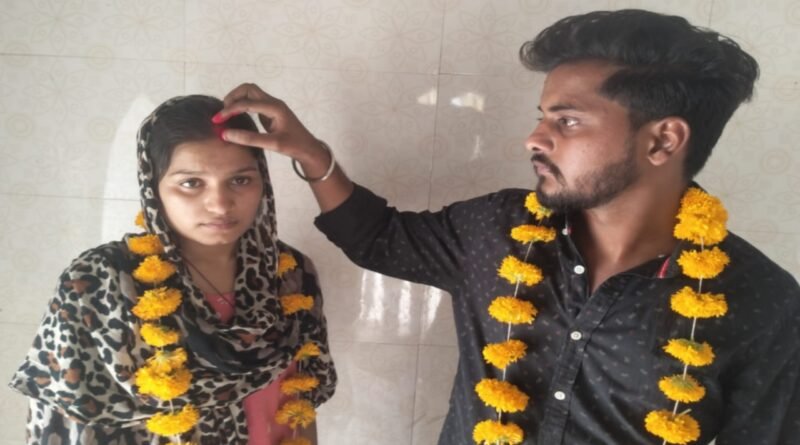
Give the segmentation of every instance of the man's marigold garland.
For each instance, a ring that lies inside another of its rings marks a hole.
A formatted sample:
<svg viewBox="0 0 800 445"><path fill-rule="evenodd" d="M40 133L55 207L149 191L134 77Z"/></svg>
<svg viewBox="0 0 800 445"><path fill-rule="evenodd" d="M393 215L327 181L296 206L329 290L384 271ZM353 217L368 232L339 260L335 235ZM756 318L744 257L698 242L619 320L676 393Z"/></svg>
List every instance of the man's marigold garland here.
<svg viewBox="0 0 800 445"><path fill-rule="evenodd" d="M501 379L483 379L475 385L475 390L478 396L484 403L497 411L497 420L485 420L478 423L473 430L473 440L479 445L514 445L522 443L524 436L522 428L512 422L503 423L502 419L503 413L512 413L522 411L528 406L529 397L516 386L505 380L507 367L520 359L526 354L527 345L520 340L510 338L512 325L523 324L532 324L538 311L531 302L517 297L521 283L532 287L543 280L542 271L536 266L526 262L534 242L548 242L555 239L555 231L551 228L537 225L527 224L512 228L510 235L513 240L527 245L527 252L523 261L511 255L505 256L498 270L498 275L506 280L515 287L513 295L496 297L489 306L488 311L491 317L508 327L505 341L486 345L483 350L483 355L486 362L503 371ZM525 206L538 222L550 216L552 212L540 204L535 193L530 193L525 199Z"/></svg>
<svg viewBox="0 0 800 445"><path fill-rule="evenodd" d="M727 311L727 304L723 294L701 293L703 279L712 279L719 275L730 262L729 256L716 247L707 251L706 247L720 243L726 236L727 213L719 200L697 188L690 188L683 196L674 231L674 237L699 245L699 250L684 251L677 261L686 276L699 280L696 291L689 287L680 288L671 298L671 308L680 315L694 320L689 339L671 339L663 350L684 364L683 373L662 378L658 386L668 399L675 401L674 409L653 411L645 417L645 428L668 443L687 444L700 437L699 423L686 412L678 413L679 404L697 402L705 396L706 389L693 377L688 374L688 366L705 366L711 364L715 358L710 344L694 340L697 320L701 318L722 317ZM482 401L497 411L497 420L480 421L474 428L473 440L480 445L516 445L524 440L523 430L513 422L502 423L502 413L525 410L529 398L512 384L505 381L506 368L526 355L527 346L524 342L510 338L512 325L533 322L537 312L533 304L517 297L520 284L534 286L543 280L541 269L526 262L533 242L549 242L555 238L555 231L551 228L534 225L521 225L511 229L511 238L528 246L524 261L509 255L502 262L497 274L515 286L514 295L497 297L490 305L489 312L494 319L509 326L506 341L487 345L483 350L484 360L503 371L503 380L483 379L474 388ZM534 193L530 193L525 199L525 206L539 223L553 213L541 205Z"/></svg>
<svg viewBox="0 0 800 445"><path fill-rule="evenodd" d="M155 354L135 373L135 384L140 394L152 396L164 401L170 401L186 393L191 386L192 376L186 365L187 353L184 348L174 346L180 342L180 332L159 323L159 319L175 312L183 301L180 290L167 287L156 287L176 273L176 267L158 257L165 251L157 235L144 234L127 239L127 246L132 253L145 257L133 273L134 279L154 287L141 295L132 309L133 314L144 321L139 331L145 343L156 348ZM199 419L199 410L190 404L186 404L180 409L156 414L146 422L147 429L154 434L171 438L171 444L181 445L186 444L181 437L195 426ZM297 436L297 427L308 427L315 419L314 406L308 400L294 399L285 403L276 414L276 421L295 429L293 437L283 440L279 445L310 445L310 440ZM297 395L311 391L319 386L319 381L316 377L300 374L282 381L281 392L287 395ZM284 314L288 316L302 310L311 310L314 305L314 297L298 294L292 294L280 298ZM321 351L315 343L307 342L295 353L294 360L299 362L320 355ZM282 252L279 256L277 271L279 277L296 268L298 261L290 254ZM138 212L135 225L145 228L143 212Z"/></svg>
<svg viewBox="0 0 800 445"><path fill-rule="evenodd" d="M688 414L688 410L678 413L680 403L695 403L705 396L706 390L695 378L688 374L689 365L697 367L710 365L715 357L710 344L695 340L697 320L724 316L728 308L724 294L702 293L703 280L716 278L730 262L729 256L717 247L706 249L723 241L727 234L727 212L719 199L697 188L690 188L683 196L677 218L678 222L674 229L674 237L698 245L699 249L684 251L677 261L684 275L698 280L697 289L685 287L672 294L670 305L672 310L682 316L692 319L692 326L689 338L670 339L664 347L664 351L684 364L682 374L664 377L659 382L659 387L666 397L675 402L672 410L659 410L648 413L645 419L645 429L663 440L664 444L686 444L697 440L701 433L699 423Z"/></svg>

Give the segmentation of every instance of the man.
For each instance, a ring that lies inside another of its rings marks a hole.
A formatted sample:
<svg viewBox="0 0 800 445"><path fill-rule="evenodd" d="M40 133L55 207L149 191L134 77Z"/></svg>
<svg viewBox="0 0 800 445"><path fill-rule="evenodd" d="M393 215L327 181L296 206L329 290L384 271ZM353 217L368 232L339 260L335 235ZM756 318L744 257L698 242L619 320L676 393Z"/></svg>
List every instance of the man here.
<svg viewBox="0 0 800 445"><path fill-rule="evenodd" d="M547 74L540 101L541 120L526 141L538 179L536 192L542 205L556 212L541 223L557 230L555 240L526 247L508 237L511 228L533 221L525 206L527 190L506 190L448 206L437 212L399 212L361 186L354 186L335 164L330 150L301 125L285 104L249 84L231 91L217 122L244 111L261 113L268 135L225 130L225 140L284 153L300 163L322 210L315 224L359 266L389 275L438 287L451 293L461 356L440 444L471 444L476 423L498 417L475 393L475 385L484 378L510 382L531 399L523 410L502 414L502 423L513 422L523 430L525 444L662 444L645 420L652 411L667 410L669 420L684 419L688 408L701 429L668 441L744 445L797 443L800 433L800 288L792 277L735 234L729 234L719 245L731 262L715 279L699 280L703 291L724 294L728 310L719 318L693 320L671 311L671 296L684 287L698 288L698 280L686 276L678 260L685 251L702 248L672 235L681 201L736 108L751 97L758 70L757 63L733 42L712 31L695 28L682 18L635 10L585 14L560 20L521 47L523 64ZM510 326L497 322L486 312L495 297L511 294L539 309L534 323ZM663 350L668 340L687 337L713 345L713 363L686 367ZM674 404L658 387L663 376L691 374L705 390L699 402ZM543 282L530 286L513 286L496 272L508 254L541 267ZM483 347L510 338L525 342L527 353L502 371L484 362ZM519 443L516 433L506 438L508 443Z"/></svg>

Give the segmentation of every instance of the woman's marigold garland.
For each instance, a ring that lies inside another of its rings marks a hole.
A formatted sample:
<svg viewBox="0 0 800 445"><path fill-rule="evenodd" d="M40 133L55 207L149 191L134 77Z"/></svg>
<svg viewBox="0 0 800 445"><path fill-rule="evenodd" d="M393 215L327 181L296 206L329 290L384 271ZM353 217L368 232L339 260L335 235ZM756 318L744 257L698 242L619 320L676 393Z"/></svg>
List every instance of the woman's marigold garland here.
<svg viewBox="0 0 800 445"><path fill-rule="evenodd" d="M309 310L313 308L314 302L313 297L300 294L292 294L280 297L281 305L282 306L284 315L290 315L302 310Z"/></svg>
<svg viewBox="0 0 800 445"><path fill-rule="evenodd" d="M682 316L692 319L692 330L689 338L670 339L664 347L665 352L683 363L683 374L667 376L659 380L659 387L668 399L675 402L672 411L660 410L649 412L645 418L645 429L670 444L687 444L697 440L701 433L699 423L687 412L678 413L680 403L695 403L705 396L706 390L696 379L688 374L689 366L709 366L714 360L713 348L708 343L697 341L694 337L696 322L700 319L724 316L728 309L724 294L701 293L703 281L717 277L731 261L728 255L717 247L707 248L722 242L727 235L727 212L719 199L697 188L691 188L683 196L673 234L676 238L698 245L699 249L684 251L677 261L684 275L698 280L697 291L688 286L680 289L671 296L670 305L673 311Z"/></svg>
<svg viewBox="0 0 800 445"><path fill-rule="evenodd" d="M483 350L483 355L486 362L503 371L501 380L493 379L483 379L475 385L476 394L484 403L497 411L497 420L484 420L475 425L473 432L473 438L476 443L482 445L514 445L522 443L524 438L523 429L513 422L502 423L502 413L514 413L526 409L530 397L514 385L504 380L507 367L523 358L527 350L527 345L520 340L510 338L512 325L533 323L538 311L531 302L522 299L517 296L521 284L534 286L543 280L542 271L536 266L525 261L534 242L549 242L555 239L557 233L552 228L531 224L523 224L512 228L509 235L512 239L527 246L528 250L524 261L510 254L504 258L498 270L498 275L516 287L512 296L498 296L489 305L488 312L492 318L508 327L505 341L486 345ZM541 205L534 193L530 193L525 200L525 206L537 223L553 213Z"/></svg>
<svg viewBox="0 0 800 445"><path fill-rule="evenodd" d="M278 424L287 425L295 429L299 426L305 428L309 426L315 420L316 414L313 406L308 400L299 399L289 401L282 405L276 414L275 419Z"/></svg>
<svg viewBox="0 0 800 445"><path fill-rule="evenodd" d="M174 313L183 301L180 290L163 286L157 287L177 272L175 266L159 257L165 250L157 235L145 234L128 238L127 245L130 251L134 254L145 257L131 275L141 282L155 287L145 291L138 299L132 310L133 314L145 322L140 328L140 333L145 343L156 348L155 354L141 367L135 372L134 382L140 394L149 395L164 401L170 401L187 393L191 386L192 374L186 366L188 356L186 350L180 347L164 349L180 342L180 333L175 329L161 324L159 320ZM173 443L184 443L179 436L193 429L199 418L199 411L193 406L187 403L178 412L172 407L169 412L155 414L146 423L147 429L154 434L173 438ZM143 213L139 212L136 223L139 227L145 227Z"/></svg>

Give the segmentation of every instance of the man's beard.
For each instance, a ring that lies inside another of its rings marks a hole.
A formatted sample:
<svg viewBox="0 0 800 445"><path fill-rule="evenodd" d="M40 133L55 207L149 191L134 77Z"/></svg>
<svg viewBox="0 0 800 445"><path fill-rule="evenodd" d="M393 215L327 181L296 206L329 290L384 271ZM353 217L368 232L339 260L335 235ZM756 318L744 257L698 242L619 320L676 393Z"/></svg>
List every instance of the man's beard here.
<svg viewBox="0 0 800 445"><path fill-rule="evenodd" d="M543 178L540 178L536 190L538 199L542 205L560 213L567 213L591 209L610 202L625 190L639 178L639 172L637 168L635 148L633 142L629 140L626 144L626 155L622 160L603 166L599 169L585 173L576 179L572 188L568 190L564 189L551 194L542 191ZM549 160L538 155L533 155L535 159L551 167L555 178L560 184L565 185L565 181L560 172Z"/></svg>

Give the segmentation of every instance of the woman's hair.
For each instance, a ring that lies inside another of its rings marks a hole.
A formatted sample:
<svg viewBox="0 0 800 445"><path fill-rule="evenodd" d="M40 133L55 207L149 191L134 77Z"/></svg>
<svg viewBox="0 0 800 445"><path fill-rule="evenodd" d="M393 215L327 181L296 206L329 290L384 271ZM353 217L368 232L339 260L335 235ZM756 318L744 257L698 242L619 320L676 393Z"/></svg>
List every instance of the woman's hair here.
<svg viewBox="0 0 800 445"><path fill-rule="evenodd" d="M641 10L621 10L617 11L600 11L564 18L539 33L534 40L526 42L520 49L521 62L531 70L548 72L564 63L586 60L601 60L619 66L619 70L610 76L601 87L600 93L628 108L632 127L637 128L647 122L675 115L686 120L691 130L689 148L684 167L684 176L691 179L702 169L728 120L741 103L750 100L759 71L757 62L730 39L713 31L694 26L682 17L664 15Z"/></svg>
<svg viewBox="0 0 800 445"><path fill-rule="evenodd" d="M200 95L189 95L181 98L175 102L158 111L158 118L154 120L148 142L148 151L151 158L154 178L159 182L168 169L173 152L177 146L183 143L201 141L217 138L222 128L231 128L258 131L254 121L246 114L242 114L232 117L223 124L214 124L211 120L213 116L223 108L223 102L215 97ZM252 148L254 155L258 156L260 150Z"/></svg>

